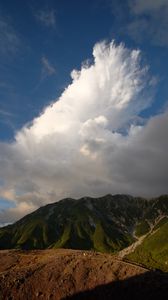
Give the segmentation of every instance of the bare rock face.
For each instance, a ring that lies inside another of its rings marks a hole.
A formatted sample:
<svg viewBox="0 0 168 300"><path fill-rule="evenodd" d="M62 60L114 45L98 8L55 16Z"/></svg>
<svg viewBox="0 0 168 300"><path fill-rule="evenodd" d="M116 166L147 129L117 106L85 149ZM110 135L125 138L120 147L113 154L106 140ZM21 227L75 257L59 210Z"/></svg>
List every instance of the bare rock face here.
<svg viewBox="0 0 168 300"><path fill-rule="evenodd" d="M88 251L79 251L63 249L57 250L34 250L30 251L10 250L6 250L0 251L0 300L17 300L52 299L56 300L65 299L122 299L127 299L125 297L130 295L139 299L143 291L143 299L153 299L149 297L158 293L158 299L162 299L162 296L168 295L168 277L164 274L156 272L150 272L145 268L122 261L113 255L99 253Z"/></svg>

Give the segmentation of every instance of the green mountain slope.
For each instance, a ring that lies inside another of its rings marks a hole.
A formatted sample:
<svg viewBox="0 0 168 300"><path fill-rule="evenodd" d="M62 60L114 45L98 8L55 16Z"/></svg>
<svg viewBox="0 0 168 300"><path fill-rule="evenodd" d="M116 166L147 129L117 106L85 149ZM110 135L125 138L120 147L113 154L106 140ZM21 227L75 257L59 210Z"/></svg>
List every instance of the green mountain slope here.
<svg viewBox="0 0 168 300"><path fill-rule="evenodd" d="M95 198L85 197L78 200L70 199L64 199L58 202L47 205L26 216L12 225L0 228L0 249L14 248L19 249L34 249L57 248L88 249L104 252L116 252L130 245L141 235L149 234L143 243L129 259L137 261L142 261L142 257L145 250L145 257L149 260L149 264L159 261L162 270L164 261L167 257L167 246L168 244L167 235L168 196L162 196L158 198L149 200L133 197L126 195L107 195L100 198ZM154 231L151 233L152 227Z"/></svg>
<svg viewBox="0 0 168 300"><path fill-rule="evenodd" d="M142 244L137 247L134 252L128 255L127 258L128 259L134 262L141 263L150 268L159 269L163 270L168 272L168 218L163 218L153 230L145 239Z"/></svg>
<svg viewBox="0 0 168 300"><path fill-rule="evenodd" d="M129 230L134 224L136 219L139 215L138 210L133 202L133 198L126 196L114 196L109 195L98 199L86 198L79 199L81 200L65 199L56 203L47 205L41 208L12 225L9 225L3 228L0 228L0 249L11 248L34 249L41 249L51 247L56 248L65 247L63 248L84 249L94 249L98 251L104 251L109 252L118 250L130 244L133 240ZM122 211L119 207L123 207ZM131 212L131 217L129 216Z"/></svg>

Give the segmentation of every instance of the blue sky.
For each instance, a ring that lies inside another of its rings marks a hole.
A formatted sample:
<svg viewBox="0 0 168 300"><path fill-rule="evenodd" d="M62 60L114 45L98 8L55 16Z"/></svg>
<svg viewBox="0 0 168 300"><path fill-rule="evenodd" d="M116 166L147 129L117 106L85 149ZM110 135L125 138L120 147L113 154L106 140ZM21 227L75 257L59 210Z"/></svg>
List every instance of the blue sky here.
<svg viewBox="0 0 168 300"><path fill-rule="evenodd" d="M74 190L73 184L65 188L66 176L62 175L61 165L57 166L62 177L63 183L60 193L53 188L43 190L44 183L39 174L36 179L36 173L41 172L43 164L38 163L36 170L25 168L28 160L30 164L34 161L36 145L28 143L28 139L32 141L32 137L27 137L23 127L30 128L34 121L51 103L55 103L65 90L73 81L70 75L73 69L82 70L82 66L86 64L90 65L94 64L93 51L94 45L105 40L107 44L114 40L117 48L121 42L128 51L140 49L141 53L141 65L149 66L147 81L153 82L152 87L146 87L138 100L140 109L133 108L125 110L124 117L133 109L134 111L125 124L112 126L110 131L118 133L126 131L131 128L132 120L140 120L137 127L147 123L154 117L164 113L167 107L168 93L168 70L167 65L168 43L167 33L168 29L168 4L166 0L151 1L125 0L71 0L51 1L53 0L37 1L6 0L0 2L0 142L0 157L2 164L2 171L0 187L1 196L0 201L0 208L6 208L14 206L18 207L19 213L12 211L13 217L3 217L5 223L18 217L30 210L60 197L72 195L77 196L83 193L88 193L95 195L106 192L131 192L130 184L131 178L127 184L119 174L116 186L112 184L114 170L109 170L108 179L104 182L105 175L101 175L103 179L95 178L95 188L93 192L89 187L93 178L84 188L81 184L81 192ZM17 159L22 156L20 150L15 151L23 141L23 135L26 135L27 150L30 146L31 156L21 158L24 163L20 166ZM133 189L133 193L140 194L140 190L144 188L148 196L157 194L157 189L153 193L143 186L143 170L137 181L137 189ZM88 145L88 136L80 151L87 157L91 152L89 147L93 148L97 140ZM66 151L61 159L55 151L56 160L66 161L67 171L72 158L67 162L67 155ZM50 168L50 160L51 146L46 150L47 167ZM166 183L161 183L158 189L158 194L166 191ZM56 181L57 177L53 170L52 175L48 172L46 181L52 178ZM106 124L105 119L95 119L96 124ZM147 104L141 104L143 96L150 100L146 100ZM24 178L22 186L19 185L21 173ZM148 174L148 183L154 184L155 180L150 179ZM91 155L91 160L98 156L97 152ZM92 119L100 117L94 113ZM82 172L89 172L89 167L87 171L82 168ZM44 134L40 129L39 136ZM70 141L68 140L69 149L71 149ZM122 65L125 61L120 57ZM79 177L75 174L74 181ZM114 187L109 191L109 185ZM139 157L145 156L140 152ZM84 121L88 124L90 119ZM29 199L37 199L29 201L24 198ZM130 55L125 51L125 56ZM86 179L81 176L81 181ZM97 187L102 185L102 190ZM118 170L124 168L124 164ZM19 179L15 182L14 177ZM155 123L160 122L154 119ZM51 134L51 129L47 134ZM59 137L55 140L59 142ZM34 180L30 180L31 175ZM150 95L146 96L147 91ZM162 179L160 174L160 183Z"/></svg>

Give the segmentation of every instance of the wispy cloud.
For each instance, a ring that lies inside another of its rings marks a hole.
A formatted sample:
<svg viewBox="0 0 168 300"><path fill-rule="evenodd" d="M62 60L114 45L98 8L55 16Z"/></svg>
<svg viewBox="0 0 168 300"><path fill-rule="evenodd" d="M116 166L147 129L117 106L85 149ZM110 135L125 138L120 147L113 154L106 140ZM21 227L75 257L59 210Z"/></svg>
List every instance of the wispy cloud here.
<svg viewBox="0 0 168 300"><path fill-rule="evenodd" d="M130 11L133 17L133 21L129 23L127 27L129 35L134 39L140 41L138 42L144 41L144 37L153 44L160 46L168 46L168 34L167 36L168 28L168 0L159 0L155 1L151 0L129 0Z"/></svg>
<svg viewBox="0 0 168 300"><path fill-rule="evenodd" d="M15 121L14 123L16 115L11 111L8 109L3 108L5 107L0 107L0 124L4 124L13 131L15 132L16 130Z"/></svg>
<svg viewBox="0 0 168 300"><path fill-rule="evenodd" d="M41 22L44 26L48 27L55 28L56 23L55 10L51 9L52 10L45 9L47 10L40 10L37 12L36 12L35 16L37 20Z"/></svg>
<svg viewBox="0 0 168 300"><path fill-rule="evenodd" d="M0 115L9 117L14 115L14 114L8 111L1 109L0 110Z"/></svg>
<svg viewBox="0 0 168 300"><path fill-rule="evenodd" d="M140 0L142 1L136 0L130 0L130 4L131 8L132 9L134 13L138 14L147 13L152 13L161 9L167 9L168 3L168 1L166 0Z"/></svg>
<svg viewBox="0 0 168 300"><path fill-rule="evenodd" d="M56 73L56 69L55 68L44 55L41 60L42 65L42 69L41 71L42 77L43 79Z"/></svg>
<svg viewBox="0 0 168 300"><path fill-rule="evenodd" d="M16 53L20 45L20 40L14 28L11 24L8 19L5 18L0 15L0 51L1 55L5 55L8 54L8 55Z"/></svg>
<svg viewBox="0 0 168 300"><path fill-rule="evenodd" d="M41 61L41 75L39 80L38 83L37 83L32 91L33 92L39 89L41 85L44 81L44 80L53 75L56 74L56 69L51 63L46 56L42 56Z"/></svg>

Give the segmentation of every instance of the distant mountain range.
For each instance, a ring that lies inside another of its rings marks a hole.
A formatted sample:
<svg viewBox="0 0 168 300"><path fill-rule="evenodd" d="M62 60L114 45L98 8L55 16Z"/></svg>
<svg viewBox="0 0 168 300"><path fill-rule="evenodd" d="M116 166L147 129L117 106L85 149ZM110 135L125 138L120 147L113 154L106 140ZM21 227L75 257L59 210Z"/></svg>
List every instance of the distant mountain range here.
<svg viewBox="0 0 168 300"><path fill-rule="evenodd" d="M78 200L67 198L55 203L49 204L24 217L12 225L0 228L0 249L35 249L58 248L66 248L92 250L104 252L116 253L122 249L127 247L133 243L139 238L146 235L141 244L135 249L133 253L126 255L127 259L143 264L149 267L156 268L168 271L168 195L148 200L142 198L125 195L107 195L103 197L97 198L84 197Z"/></svg>

